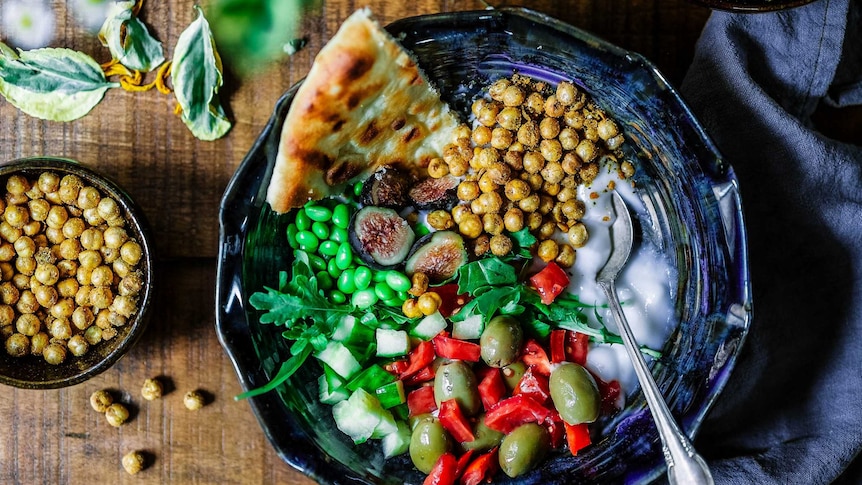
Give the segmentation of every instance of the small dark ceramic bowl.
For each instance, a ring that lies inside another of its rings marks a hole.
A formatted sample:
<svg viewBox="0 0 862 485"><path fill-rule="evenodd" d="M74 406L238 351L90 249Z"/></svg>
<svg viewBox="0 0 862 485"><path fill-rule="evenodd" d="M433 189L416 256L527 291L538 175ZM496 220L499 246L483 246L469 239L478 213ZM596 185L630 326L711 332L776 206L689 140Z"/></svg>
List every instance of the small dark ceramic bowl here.
<svg viewBox="0 0 862 485"><path fill-rule="evenodd" d="M40 356L27 355L17 358L9 356L4 350L0 352L0 383L22 388L35 389L50 389L66 387L80 383L107 370L131 348L145 329L152 290L153 259L148 226L142 213L126 192L108 178L83 165L71 160L43 157L17 160L0 165L0 186L5 194L6 181L9 176L19 174L34 180L42 173L48 171L56 173L61 177L70 174L79 176L85 183L98 189L102 196L110 196L116 200L122 211L128 235L140 244L143 256L137 266L145 279L137 303L138 309L128 320L125 326L115 328L119 332L113 339L91 346L86 354L80 357L69 355L61 365L50 365Z"/></svg>
<svg viewBox="0 0 862 485"><path fill-rule="evenodd" d="M552 82L570 78L585 88L621 126L639 166L635 185L647 210L638 227L666 255L674 271L676 317L681 323L664 345L664 356L651 367L672 411L688 434L693 435L724 387L749 326L751 306L745 233L735 176L673 88L648 61L547 16L520 8L420 16L397 21L386 28L413 54L446 101L457 111L467 115L472 100L489 81L516 71ZM264 385L290 354L278 328L258 323L259 315L247 305L248 296L265 286L277 286L278 272L289 268L291 255L284 236L289 217L273 214L264 200L284 119L296 90L295 85L279 100L270 121L232 179L222 200L220 246L217 281L217 331L245 390ZM424 477L414 469L406 455L385 461L375 445L354 446L334 425L329 407L318 403L316 366L304 366L286 384L249 402L276 451L290 464L321 483L420 484ZM594 444L575 457L565 452L554 455L539 468L514 480L498 474L499 483L543 484L600 483L645 483L657 477L664 468L659 438L641 393L634 393L621 413L600 423Z"/></svg>

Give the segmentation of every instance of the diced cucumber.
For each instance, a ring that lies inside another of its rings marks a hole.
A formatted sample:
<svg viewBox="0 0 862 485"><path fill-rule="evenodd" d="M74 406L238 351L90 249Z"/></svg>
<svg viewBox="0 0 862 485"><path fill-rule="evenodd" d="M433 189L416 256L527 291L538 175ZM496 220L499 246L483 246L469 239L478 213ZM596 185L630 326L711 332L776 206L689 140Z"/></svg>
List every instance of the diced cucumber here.
<svg viewBox="0 0 862 485"><path fill-rule="evenodd" d="M453 322L452 337L462 340L472 340L479 339L484 329L483 316L478 314L466 318L461 321L457 321Z"/></svg>
<svg viewBox="0 0 862 485"><path fill-rule="evenodd" d="M383 452L385 458L390 458L407 452L409 447L411 436L411 432L407 424L401 421L396 421L396 431L385 436L383 438L381 442Z"/></svg>
<svg viewBox="0 0 862 485"><path fill-rule="evenodd" d="M346 388L342 386L332 386L330 382L327 379L325 375L321 375L319 379L319 399L322 403L332 405L345 400L349 398L350 394Z"/></svg>
<svg viewBox="0 0 862 485"><path fill-rule="evenodd" d="M382 406L386 409L394 407L406 402L406 396L404 388L403 381L399 380L394 381L383 385L375 389L375 394Z"/></svg>
<svg viewBox="0 0 862 485"><path fill-rule="evenodd" d="M423 318L411 329L410 333L412 336L420 338L424 340L429 340L437 335L447 327L447 323L444 317L437 310L434 313Z"/></svg>
<svg viewBox="0 0 862 485"><path fill-rule="evenodd" d="M333 332L332 339L347 344L367 345L368 342L373 340L374 336L374 330L363 324L353 315L346 315L340 321Z"/></svg>
<svg viewBox="0 0 862 485"><path fill-rule="evenodd" d="M331 369L343 378L348 379L361 370L360 364L350 351L341 342L330 340L325 348L321 351L315 354L316 358L331 367Z"/></svg>
<svg viewBox="0 0 862 485"><path fill-rule="evenodd" d="M376 352L377 356L384 357L394 357L406 355L410 349L410 338L406 331L377 328L375 334L377 347Z"/></svg>
<svg viewBox="0 0 862 485"><path fill-rule="evenodd" d="M377 398L362 389L356 389L347 400L336 403L333 407L333 417L338 428L347 435L357 444L363 443L372 438L380 438L397 431L396 421L390 412L384 409Z"/></svg>
<svg viewBox="0 0 862 485"><path fill-rule="evenodd" d="M387 384L391 383L396 380L395 376L391 374L378 364L373 364L355 375L347 384L347 390L354 391L361 388L370 393L374 393L376 389Z"/></svg>

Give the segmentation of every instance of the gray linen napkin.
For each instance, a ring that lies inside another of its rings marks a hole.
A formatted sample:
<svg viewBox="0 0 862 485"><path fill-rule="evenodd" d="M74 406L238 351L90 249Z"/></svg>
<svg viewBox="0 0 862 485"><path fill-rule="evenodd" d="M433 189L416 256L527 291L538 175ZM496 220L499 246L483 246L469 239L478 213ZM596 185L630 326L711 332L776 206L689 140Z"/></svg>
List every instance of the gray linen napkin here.
<svg viewBox="0 0 862 485"><path fill-rule="evenodd" d="M750 334L727 387L701 430L696 443L711 465L717 484L781 484L862 483L862 361L862 148L827 138L815 130L810 117L820 102L837 107L862 103L862 0L821 0L803 7L765 15L713 12L698 43L695 57L682 87L683 96L738 174L749 236L754 312Z"/></svg>

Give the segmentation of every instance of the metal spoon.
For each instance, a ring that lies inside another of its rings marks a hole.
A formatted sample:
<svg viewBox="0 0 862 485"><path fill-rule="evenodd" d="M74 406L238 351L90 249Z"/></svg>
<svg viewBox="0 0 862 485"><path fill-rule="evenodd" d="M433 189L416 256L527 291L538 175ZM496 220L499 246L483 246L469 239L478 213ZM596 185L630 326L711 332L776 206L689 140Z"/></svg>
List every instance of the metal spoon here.
<svg viewBox="0 0 862 485"><path fill-rule="evenodd" d="M706 463L696 451L684 432L680 429L667 406L638 347L637 342L623 312L616 293L615 280L627 261L633 245L633 231L631 218L628 209L620 195L615 192L612 197L616 218L611 227L612 250L608 261L597 276L597 283L605 293L627 351L632 362L663 443L663 452L667 466L669 483L684 485L696 484L713 485L713 479Z"/></svg>

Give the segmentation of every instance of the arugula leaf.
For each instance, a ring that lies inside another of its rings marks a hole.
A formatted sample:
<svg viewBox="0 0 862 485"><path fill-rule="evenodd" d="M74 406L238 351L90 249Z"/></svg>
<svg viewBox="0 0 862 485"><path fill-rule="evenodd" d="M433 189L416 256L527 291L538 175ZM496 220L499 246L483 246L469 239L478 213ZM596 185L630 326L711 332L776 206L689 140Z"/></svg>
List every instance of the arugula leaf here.
<svg viewBox="0 0 862 485"><path fill-rule="evenodd" d="M146 26L135 14L134 10L136 1L120 1L112 3L108 10L107 17L100 30L98 36L102 44L108 48L113 58L117 60L127 68L143 72L148 72L156 68L165 61L161 43L152 37Z"/></svg>
<svg viewBox="0 0 862 485"><path fill-rule="evenodd" d="M107 81L99 64L89 56L69 49L59 48L47 48L16 52L0 41L0 93L13 105L27 114L38 118L55 121L70 121L83 117L101 101L107 89L120 85Z"/></svg>
<svg viewBox="0 0 862 485"><path fill-rule="evenodd" d="M458 292L475 295L477 290L483 287L492 286L514 285L518 283L518 279L515 269L512 265L498 258L495 257L478 260L467 264L458 269Z"/></svg>
<svg viewBox="0 0 862 485"><path fill-rule="evenodd" d="M242 393L234 397L235 400L240 400L266 393L276 388L283 383L296 372L310 355L312 351L312 347L306 346L300 352L293 354L291 358L284 362L274 377L266 384L260 387Z"/></svg>
<svg viewBox="0 0 862 485"><path fill-rule="evenodd" d="M513 251L520 258L527 259L531 259L532 255L531 248L538 242L536 237L530 232L529 228L525 227L519 231L508 234L515 244Z"/></svg>
<svg viewBox="0 0 862 485"><path fill-rule="evenodd" d="M207 141L215 140L224 136L231 127L218 98L218 92L223 82L221 61L214 42L211 31L200 7L195 6L199 16L180 36L174 51L171 77L177 99L182 110L182 119L195 137Z"/></svg>

